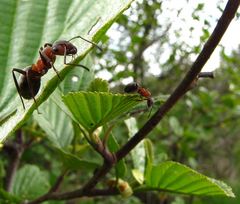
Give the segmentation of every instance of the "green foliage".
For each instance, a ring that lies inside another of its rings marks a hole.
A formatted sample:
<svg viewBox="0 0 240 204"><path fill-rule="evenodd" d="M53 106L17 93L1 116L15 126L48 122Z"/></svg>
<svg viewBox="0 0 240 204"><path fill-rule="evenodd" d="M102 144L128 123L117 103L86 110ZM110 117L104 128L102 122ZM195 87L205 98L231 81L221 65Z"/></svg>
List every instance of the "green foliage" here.
<svg viewBox="0 0 240 204"><path fill-rule="evenodd" d="M120 160L116 165L115 168L116 172L116 176L121 177L119 178L124 178L125 174L126 176L127 168L126 163L124 159ZM119 149L119 145L116 139L113 135L114 134L111 134L108 141L108 147L111 152L115 152Z"/></svg>
<svg viewBox="0 0 240 204"><path fill-rule="evenodd" d="M176 193L181 193L191 195L206 195L204 196L222 195L231 197L235 197L233 193L231 188L222 182L211 179L181 164L174 162L165 162L156 166L152 166L151 170L146 173L146 187L150 189L165 191Z"/></svg>
<svg viewBox="0 0 240 204"><path fill-rule="evenodd" d="M104 92L85 92L81 91L83 92L70 93L63 97L64 102L71 112L75 120L81 125L89 132L93 132L97 128L118 117L129 110L140 102L140 99L138 95L122 94L115 94Z"/></svg>
<svg viewBox="0 0 240 204"><path fill-rule="evenodd" d="M0 192L0 203L5 204L10 204L8 203L17 204L21 202L21 199L16 196L13 195L1 189Z"/></svg>
<svg viewBox="0 0 240 204"><path fill-rule="evenodd" d="M109 88L108 83L107 81L100 78L96 78L98 79L93 80L90 84L87 90L91 92L109 92Z"/></svg>
<svg viewBox="0 0 240 204"><path fill-rule="evenodd" d="M19 170L16 175L13 184L14 184L11 193L21 198L22 199L32 199L43 194L47 192L50 187L49 181L46 173L41 171L37 166L33 165L26 165L20 169Z"/></svg>
<svg viewBox="0 0 240 204"><path fill-rule="evenodd" d="M52 97L44 103L39 110L40 110L41 114L34 114L34 118L38 123L41 128L45 131L48 139L56 146L60 148L64 148L68 147L71 143L74 135L72 122L68 115L62 111L60 107L57 105L58 101L54 101L53 97Z"/></svg>
<svg viewBox="0 0 240 204"><path fill-rule="evenodd" d="M169 118L169 124L171 128L174 133L174 134L178 135L182 135L183 134L183 130L178 120L176 119L178 118L176 118L172 116L172 117Z"/></svg>
<svg viewBox="0 0 240 204"><path fill-rule="evenodd" d="M145 153L144 144L142 140L131 152L131 155L133 160L133 164L134 168L141 172L142 174L144 173L145 163ZM138 131L137 122L135 118L130 118L126 120L125 119L125 123L128 129L129 138L133 136Z"/></svg>
<svg viewBox="0 0 240 204"><path fill-rule="evenodd" d="M59 157L62 162L64 167L68 170L77 170L81 169L82 170L86 170L90 171L95 169L100 166L97 163L90 161L82 159L80 159L77 155L73 154L72 154L61 149L57 149L57 152Z"/></svg>

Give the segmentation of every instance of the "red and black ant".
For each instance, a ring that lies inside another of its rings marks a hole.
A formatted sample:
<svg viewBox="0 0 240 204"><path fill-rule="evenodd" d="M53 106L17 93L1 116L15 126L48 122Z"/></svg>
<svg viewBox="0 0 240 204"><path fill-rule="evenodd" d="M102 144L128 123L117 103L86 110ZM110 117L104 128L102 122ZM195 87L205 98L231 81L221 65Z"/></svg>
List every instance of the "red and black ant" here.
<svg viewBox="0 0 240 204"><path fill-rule="evenodd" d="M128 93L132 93L136 92L138 93L147 100L147 104L148 108L152 107L154 102L153 101L152 97L151 99L151 95L150 91L142 87L137 83L135 82L133 82L125 86L124 91L124 92Z"/></svg>
<svg viewBox="0 0 240 204"><path fill-rule="evenodd" d="M73 56L77 54L77 48L70 41L74 39L79 38L95 46L99 49L102 50L98 45L80 36L77 36L67 41L63 40L57 41L52 44L46 43L43 48L41 47L39 51L40 57L35 64L30 65L32 66L27 67L23 70L14 68L12 70L13 79L22 103L24 110L25 106L22 98L27 99L33 99L37 105L35 97L40 89L41 81L41 77L47 73L50 68L53 68L59 78L60 78L57 70L54 66L55 61L57 55L64 56L64 64L69 65L79 66L89 71L89 69L83 65L67 63L66 60L67 56ZM15 73L16 72L21 74L20 78L18 83Z"/></svg>

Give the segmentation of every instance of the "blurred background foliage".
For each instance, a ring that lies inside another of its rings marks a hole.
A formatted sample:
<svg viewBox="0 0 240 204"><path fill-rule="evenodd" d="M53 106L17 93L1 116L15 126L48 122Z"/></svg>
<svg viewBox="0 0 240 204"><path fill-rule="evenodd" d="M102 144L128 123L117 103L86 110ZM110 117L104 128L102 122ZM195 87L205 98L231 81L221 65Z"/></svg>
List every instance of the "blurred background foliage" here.
<svg viewBox="0 0 240 204"><path fill-rule="evenodd" d="M106 198L108 203L151 203L178 204L239 203L240 187L239 183L240 171L240 105L239 101L240 93L239 60L240 48L227 53L224 46L220 46L221 50L219 67L215 71L215 79L203 79L198 81L198 85L185 96L150 134L149 137L154 145L154 152L157 163L168 160L174 160L185 164L208 176L222 180L233 187L233 191L236 195L237 199L227 198L213 198L171 195L160 193L152 193L140 194L128 200L117 197ZM202 46L211 32L219 15L202 15L203 7L209 2L197 4L193 10L187 10L194 26L182 26L186 21L181 14L186 11L183 4L173 8L168 5L168 1L154 0L139 0L132 4L131 9L121 16L101 41L105 51L101 53L93 51L92 55L94 62L96 76L108 79L113 92L122 92L125 84L132 81L136 81L151 91L154 99L158 102L153 106L153 113L160 103L157 97L170 94L190 67L195 57L200 51ZM33 145L24 152L21 162L22 167L26 163L35 163L43 169L45 169L50 181L55 179L60 172L61 163L57 158L56 150L48 140L44 140L46 134L32 118L22 129L25 137L31 143L31 138L35 138ZM84 182L92 173L88 171L72 171L68 176L64 185L64 190L69 190ZM123 136L127 132L125 124L121 124L114 129L114 134L121 144L127 141ZM86 145L75 145L75 151L87 158L99 160L97 155L92 156ZM3 179L6 174L5 167L8 161L7 155L2 154L0 165L0 175ZM148 112L136 115L139 128L147 121ZM78 199L83 203L105 203L106 199L95 198L93 199ZM223 7L223 1L218 1L216 8L219 14ZM82 144L82 138L73 137L75 144ZM184 33L188 33L189 41L181 37ZM7 143L11 143L12 137ZM186 0L185 4L191 2ZM65 203L63 202L51 202L55 203ZM79 203L74 201L69 203ZM195 36L196 31L199 35Z"/></svg>

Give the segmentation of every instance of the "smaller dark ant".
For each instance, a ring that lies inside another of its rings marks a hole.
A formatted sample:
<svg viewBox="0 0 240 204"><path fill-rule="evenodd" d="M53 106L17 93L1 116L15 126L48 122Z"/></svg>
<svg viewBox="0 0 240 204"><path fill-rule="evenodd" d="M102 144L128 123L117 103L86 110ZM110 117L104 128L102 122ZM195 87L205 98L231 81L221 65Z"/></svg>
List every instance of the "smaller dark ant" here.
<svg viewBox="0 0 240 204"><path fill-rule="evenodd" d="M148 108L152 107L154 102L153 101L152 97L151 99L151 95L150 91L142 87L137 83L135 82L133 82L125 86L124 91L124 92L129 93L133 93L137 92L138 93L147 100L147 104ZM151 114L151 111L150 112Z"/></svg>
<svg viewBox="0 0 240 204"><path fill-rule="evenodd" d="M79 66L89 71L89 69L83 65L77 64L67 63L66 60L67 56L73 56L77 54L77 48L70 41L74 39L79 38L95 46L102 51L102 50L97 44L86 39L80 36L76 36L69 40L68 41L64 40L57 41L52 44L47 43L42 47L40 48L39 53L40 57L35 64L30 65L32 66L27 67L22 70L22 69L13 68L12 71L13 79L22 103L24 109L25 111L25 107L23 99L33 99L36 105L36 101L35 97L40 89L41 81L41 77L47 73L50 68L53 68L57 75L60 80L60 77L58 72L54 65L57 56L64 56L64 64L67 65ZM18 83L15 73L16 72L21 74L20 78ZM39 112L37 108L38 114Z"/></svg>

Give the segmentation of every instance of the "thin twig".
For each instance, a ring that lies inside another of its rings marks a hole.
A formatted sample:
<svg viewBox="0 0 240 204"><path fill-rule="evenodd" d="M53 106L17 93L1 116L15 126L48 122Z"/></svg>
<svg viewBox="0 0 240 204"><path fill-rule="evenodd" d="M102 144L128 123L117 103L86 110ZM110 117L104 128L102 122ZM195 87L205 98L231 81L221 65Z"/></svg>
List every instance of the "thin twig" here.
<svg viewBox="0 0 240 204"><path fill-rule="evenodd" d="M65 174L66 176L67 170L64 170L62 174L56 179L55 183L46 194L40 197L33 201L28 202L27 204L37 204L42 202L46 200L48 200L49 196L50 196L57 191L58 191L59 188L64 179Z"/></svg>
<svg viewBox="0 0 240 204"><path fill-rule="evenodd" d="M9 158L9 162L6 173L5 186L5 190L9 192L12 188L12 183L14 178L16 174L16 172L19 166L20 160L24 151L24 147L22 131L21 128L17 133L15 141L12 141L14 142L10 144L6 144L4 147L4 149L8 154Z"/></svg>
<svg viewBox="0 0 240 204"><path fill-rule="evenodd" d="M212 72L200 72L197 77L200 78L212 78L213 80L214 76L214 73Z"/></svg>
<svg viewBox="0 0 240 204"><path fill-rule="evenodd" d="M55 183L51 188L48 193L50 194L54 192L58 191L58 189L59 189L62 182L63 182L64 178L67 173L67 170L64 170L62 174L58 177Z"/></svg>
<svg viewBox="0 0 240 204"><path fill-rule="evenodd" d="M88 197L105 196L118 195L119 193L119 191L115 188L109 188L105 189L93 189L86 192L83 191L79 192L79 195L81 195L77 197L80 197L86 196ZM52 194L51 197L48 198L48 200L64 200L68 199L66 195L64 194L60 195L56 194ZM31 202L26 204L38 204L42 202L42 201L40 202Z"/></svg>

